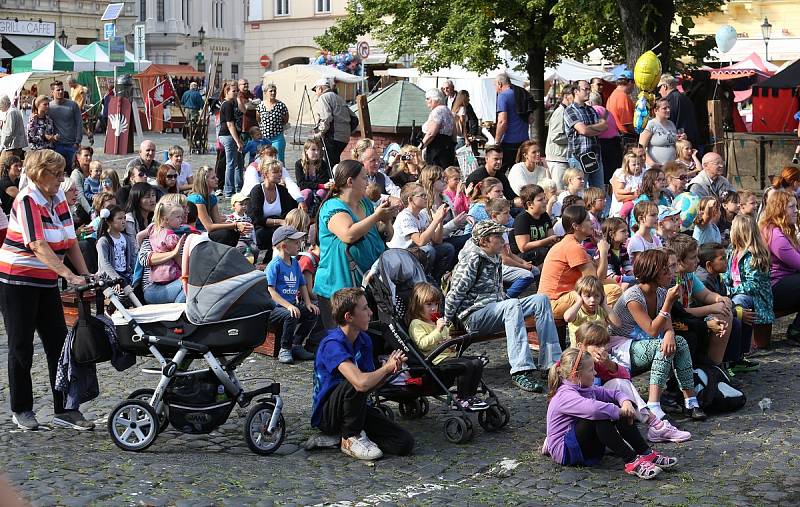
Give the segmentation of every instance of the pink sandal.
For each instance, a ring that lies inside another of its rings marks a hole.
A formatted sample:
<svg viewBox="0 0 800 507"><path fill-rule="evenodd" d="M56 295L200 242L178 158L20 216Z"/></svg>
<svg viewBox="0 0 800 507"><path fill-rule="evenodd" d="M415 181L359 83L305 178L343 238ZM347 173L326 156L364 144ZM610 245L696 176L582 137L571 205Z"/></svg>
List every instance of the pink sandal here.
<svg viewBox="0 0 800 507"><path fill-rule="evenodd" d="M663 470L648 459L650 455L646 456L638 456L633 462L625 464L624 468L626 473L637 476L642 479L648 480L657 476Z"/></svg>
<svg viewBox="0 0 800 507"><path fill-rule="evenodd" d="M654 450L649 454L643 457L655 465L662 469L667 469L673 467L678 464L678 459L674 457L669 457Z"/></svg>

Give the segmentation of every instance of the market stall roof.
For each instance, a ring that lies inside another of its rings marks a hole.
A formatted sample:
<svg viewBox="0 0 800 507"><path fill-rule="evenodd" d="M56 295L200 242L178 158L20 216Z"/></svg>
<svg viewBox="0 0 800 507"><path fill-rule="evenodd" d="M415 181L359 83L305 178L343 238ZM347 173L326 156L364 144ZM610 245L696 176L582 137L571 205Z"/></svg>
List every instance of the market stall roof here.
<svg viewBox="0 0 800 507"><path fill-rule="evenodd" d="M32 73L30 72L23 72L19 73L7 75L0 77L0 95L5 95L9 97L13 100L18 94Z"/></svg>
<svg viewBox="0 0 800 507"><path fill-rule="evenodd" d="M203 77L205 73L195 70L195 68L189 65L152 64L145 70L134 76L136 78L164 75L168 75L176 77Z"/></svg>
<svg viewBox="0 0 800 507"><path fill-rule="evenodd" d="M732 65L715 69L710 69L711 79L722 80L737 79L743 77L750 77L758 75L764 78L774 75L779 70L777 66L769 62L764 62L758 54L754 52L744 59Z"/></svg>
<svg viewBox="0 0 800 507"><path fill-rule="evenodd" d="M134 55L129 51L125 51L125 62L110 62L109 49L106 43L94 42L73 52L77 55L94 62L102 62L117 67L117 72L127 73L144 71L153 62L146 60L136 61ZM74 45L71 49L76 47Z"/></svg>
<svg viewBox="0 0 800 507"><path fill-rule="evenodd" d="M64 71L75 72L80 71L103 70L114 69L109 64L97 64L75 54L71 52L56 41L54 40L45 46L31 53L18 57L12 59L12 73L25 72L41 72Z"/></svg>
<svg viewBox="0 0 800 507"><path fill-rule="evenodd" d="M419 127L426 121L429 113L425 105L425 91L419 87L407 81L398 81L367 97L371 125L374 130L382 132L396 132L409 129L413 126ZM350 107L354 112L358 112L358 107L355 105Z"/></svg>
<svg viewBox="0 0 800 507"><path fill-rule="evenodd" d="M554 68L546 68L544 75L545 81L556 81L567 82L581 80L589 80L596 77L601 78L607 81L614 81L614 75L599 68L590 66L569 58L565 58Z"/></svg>
<svg viewBox="0 0 800 507"><path fill-rule="evenodd" d="M758 86L764 88L795 88L800 86L800 60L799 59L772 77L758 84Z"/></svg>

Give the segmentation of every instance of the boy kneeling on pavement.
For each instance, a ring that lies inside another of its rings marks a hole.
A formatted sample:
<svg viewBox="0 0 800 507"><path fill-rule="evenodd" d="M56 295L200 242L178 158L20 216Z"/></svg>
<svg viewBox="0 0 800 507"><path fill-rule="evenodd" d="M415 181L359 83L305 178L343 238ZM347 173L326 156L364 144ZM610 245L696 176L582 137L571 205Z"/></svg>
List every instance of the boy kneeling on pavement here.
<svg viewBox="0 0 800 507"><path fill-rule="evenodd" d="M372 342L366 331L372 316L362 288L346 288L338 291L332 296L332 313L338 327L329 331L318 347L315 359L312 416L311 423L326 435L336 438L341 437L340 446L342 452L357 459L372 460L382 457L383 453L401 455L410 454L415 441L410 433L384 416L377 408L366 405L369 393L402 368L408 358L399 350L395 350L381 367L376 369L373 360ZM331 446L332 442L320 443L325 438L318 438L317 446Z"/></svg>

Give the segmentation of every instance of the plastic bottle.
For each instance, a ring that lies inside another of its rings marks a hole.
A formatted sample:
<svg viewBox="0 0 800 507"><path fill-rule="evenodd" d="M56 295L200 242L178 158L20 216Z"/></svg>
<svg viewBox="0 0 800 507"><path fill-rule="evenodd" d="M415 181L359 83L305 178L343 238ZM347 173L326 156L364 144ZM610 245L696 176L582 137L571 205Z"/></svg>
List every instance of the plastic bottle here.
<svg viewBox="0 0 800 507"><path fill-rule="evenodd" d="M217 389L216 400L218 402L222 402L227 400L227 396L225 390L225 386L223 385L219 385Z"/></svg>
<svg viewBox="0 0 800 507"><path fill-rule="evenodd" d="M256 263L255 262L255 257L253 252L249 245L247 245L244 254L245 258L252 264Z"/></svg>

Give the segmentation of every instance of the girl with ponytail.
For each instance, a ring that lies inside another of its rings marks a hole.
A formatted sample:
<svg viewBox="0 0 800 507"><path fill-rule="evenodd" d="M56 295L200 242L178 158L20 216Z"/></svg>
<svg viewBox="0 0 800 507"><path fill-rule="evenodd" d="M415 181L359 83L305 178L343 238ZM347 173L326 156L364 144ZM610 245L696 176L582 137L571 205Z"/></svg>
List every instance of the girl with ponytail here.
<svg viewBox="0 0 800 507"><path fill-rule="evenodd" d="M122 277L127 285L131 283L135 262L135 253L133 243L124 233L126 223L124 210L118 206L114 205L100 210L99 214L100 222L96 246L98 257L98 274L104 274L113 278Z"/></svg>

